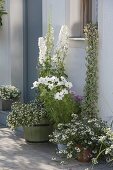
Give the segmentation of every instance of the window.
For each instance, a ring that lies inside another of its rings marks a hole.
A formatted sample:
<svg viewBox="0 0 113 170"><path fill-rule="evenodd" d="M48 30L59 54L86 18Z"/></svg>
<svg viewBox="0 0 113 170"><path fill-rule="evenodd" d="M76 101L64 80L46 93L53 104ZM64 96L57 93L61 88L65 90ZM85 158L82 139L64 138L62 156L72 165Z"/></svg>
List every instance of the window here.
<svg viewBox="0 0 113 170"><path fill-rule="evenodd" d="M88 23L92 21L92 0L81 0L81 10L82 18L81 16L82 21L81 21L83 25L83 27Z"/></svg>
<svg viewBox="0 0 113 170"><path fill-rule="evenodd" d="M67 0L67 7L66 7L68 15L67 17L68 21L67 19L67 24L69 25L71 32L71 37L83 37L83 29L86 24L90 22L96 23L98 19L98 0Z"/></svg>

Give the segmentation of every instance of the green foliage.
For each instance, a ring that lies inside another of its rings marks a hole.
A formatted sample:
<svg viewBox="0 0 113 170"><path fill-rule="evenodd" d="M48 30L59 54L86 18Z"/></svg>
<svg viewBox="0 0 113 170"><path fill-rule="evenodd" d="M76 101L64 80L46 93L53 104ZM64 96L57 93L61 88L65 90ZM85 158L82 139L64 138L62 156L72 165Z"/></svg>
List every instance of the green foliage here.
<svg viewBox="0 0 113 170"><path fill-rule="evenodd" d="M39 101L35 101L35 102L27 104L23 104L19 102L17 102L13 103L12 107L12 111L10 113L7 118L8 126L12 128L13 129L14 129L21 126L23 127L27 126L28 127L35 126L41 123L45 124L45 119L47 119L47 114L43 106L43 103Z"/></svg>
<svg viewBox="0 0 113 170"><path fill-rule="evenodd" d="M44 92L43 90L43 93L41 97L44 101L46 109L49 115L50 119L55 125L55 126L59 123L66 123L70 122L72 118L72 114L79 111L79 108L78 103L75 102L72 97L71 94L66 94L63 98L63 100L57 100L53 98L53 91L52 93L45 90Z"/></svg>
<svg viewBox="0 0 113 170"><path fill-rule="evenodd" d="M98 54L98 33L97 26L92 24L87 24L84 29L85 38L87 42L87 46L86 50L87 54L86 59L86 65L87 69L86 74L86 82L84 90L84 96L85 96L82 108L82 113L86 115L86 114L90 117L97 117L98 109L98 58L97 60Z"/></svg>
<svg viewBox="0 0 113 170"><path fill-rule="evenodd" d="M4 14L8 14L7 13L4 8L4 5L5 1L4 0L0 0L0 26L2 26L2 17Z"/></svg>

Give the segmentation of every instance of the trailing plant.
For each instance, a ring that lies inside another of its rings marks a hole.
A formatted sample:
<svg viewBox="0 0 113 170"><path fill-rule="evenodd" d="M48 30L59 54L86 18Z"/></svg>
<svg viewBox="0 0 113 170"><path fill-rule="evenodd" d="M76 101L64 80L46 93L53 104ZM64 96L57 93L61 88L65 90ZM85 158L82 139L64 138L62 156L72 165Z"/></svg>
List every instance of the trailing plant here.
<svg viewBox="0 0 113 170"><path fill-rule="evenodd" d="M51 138L50 141L56 144L59 143L61 143L67 145L67 147L64 153L65 154L67 155L67 158L77 157L77 153L83 151L79 149L82 148L90 149L91 151L91 155L90 153L91 158L95 157L97 155L101 145L99 141L100 137L100 136L105 135L105 132L104 132L107 126L106 127L106 123L99 119L94 118L89 119L88 117L81 117L81 118L76 114L74 114L73 113L71 122L66 124L58 124L57 128L50 137Z"/></svg>
<svg viewBox="0 0 113 170"><path fill-rule="evenodd" d="M108 126L106 122L102 121L101 119L95 118L84 117L84 116L80 118L77 114L74 114L73 113L71 122L69 123L64 124L60 123L52 134L51 136L50 134L50 142L57 144L62 144L66 145L65 149L59 151L58 153L62 155L63 154L68 158L66 159L73 158L77 158L78 160L78 156L82 154L85 151L89 151L89 159L92 163L91 167L86 169L87 170L93 170L94 165L98 164L100 162L99 161L103 160L107 162L108 163L113 163L113 133L112 129ZM84 157L86 156L85 154Z"/></svg>
<svg viewBox="0 0 113 170"><path fill-rule="evenodd" d="M5 1L4 0L0 0L0 26L2 26L2 16L5 14L7 14L6 10L4 8Z"/></svg>
<svg viewBox="0 0 113 170"><path fill-rule="evenodd" d="M82 107L82 114L86 114L90 117L97 117L98 109L98 58L97 60L98 54L98 30L96 25L91 24L87 24L84 29L85 38L87 43L86 52L87 53L86 60L86 68L87 66L86 75L86 83L84 89L84 101Z"/></svg>

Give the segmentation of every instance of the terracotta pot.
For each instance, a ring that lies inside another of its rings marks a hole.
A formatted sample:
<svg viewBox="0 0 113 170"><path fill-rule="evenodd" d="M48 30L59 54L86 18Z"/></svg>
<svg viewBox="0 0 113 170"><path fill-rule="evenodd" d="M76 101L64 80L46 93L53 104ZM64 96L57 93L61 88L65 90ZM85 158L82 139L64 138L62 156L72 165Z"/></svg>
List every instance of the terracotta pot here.
<svg viewBox="0 0 113 170"><path fill-rule="evenodd" d="M91 154L92 156L91 151L90 149L83 148L83 147L79 145L80 146L76 146L81 150L78 154L77 152L77 160L81 162L90 162L92 157Z"/></svg>

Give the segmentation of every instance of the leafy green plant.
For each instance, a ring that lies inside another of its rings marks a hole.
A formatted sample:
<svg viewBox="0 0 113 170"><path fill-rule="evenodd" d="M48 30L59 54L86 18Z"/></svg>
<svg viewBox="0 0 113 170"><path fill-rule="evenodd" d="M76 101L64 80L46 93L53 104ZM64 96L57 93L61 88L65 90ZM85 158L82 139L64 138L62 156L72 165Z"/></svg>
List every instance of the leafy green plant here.
<svg viewBox="0 0 113 170"><path fill-rule="evenodd" d="M44 121L47 120L47 113L44 108L42 102L38 101L39 102L34 102L27 104L23 103L25 104L18 102L16 102L12 104L12 110L8 116L7 118L8 126L12 128L13 129L14 129L21 126L23 127L27 126L25 127L38 126L36 125L43 123L41 124L48 123Z"/></svg>
<svg viewBox="0 0 113 170"><path fill-rule="evenodd" d="M84 32L87 45L86 50L87 54L86 59L86 65L87 69L86 74L86 83L84 89L84 101L82 107L82 113L86 115L86 114L90 117L97 117L98 109L98 58L97 60L98 54L98 30L96 25L91 24L87 24L84 29Z"/></svg>
<svg viewBox="0 0 113 170"><path fill-rule="evenodd" d="M4 14L8 14L7 13L4 8L4 5L5 1L4 0L0 0L0 26L2 26L2 17Z"/></svg>

